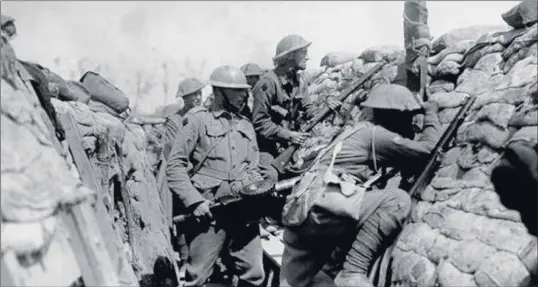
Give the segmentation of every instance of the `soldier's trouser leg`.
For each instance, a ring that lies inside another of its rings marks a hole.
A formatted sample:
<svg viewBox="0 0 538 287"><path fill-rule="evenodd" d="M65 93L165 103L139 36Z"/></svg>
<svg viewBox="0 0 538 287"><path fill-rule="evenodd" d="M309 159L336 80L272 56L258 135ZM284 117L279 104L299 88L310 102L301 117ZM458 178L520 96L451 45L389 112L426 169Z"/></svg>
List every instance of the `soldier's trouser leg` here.
<svg viewBox="0 0 538 287"><path fill-rule="evenodd" d="M400 231L403 222L410 212L411 200L409 196L405 191L398 189L392 189L388 190L375 191L370 195L377 196L381 199L377 208L368 216L361 220L358 231L349 251L343 266L344 268L335 279L335 284L339 286L357 286L362 284L371 283L367 281L367 276L368 272L376 258L382 253L384 249L390 245Z"/></svg>
<svg viewBox="0 0 538 287"><path fill-rule="evenodd" d="M286 245L282 260L281 275L281 286L291 286L296 287L311 286L314 277L320 270L329 258L336 245L340 245L349 240L349 232L357 233L358 228L364 225L378 210L382 210L394 217L399 218L400 225L409 212L410 206L410 198L404 191L396 189L378 190L367 192L360 207L359 221L355 222L320 211L314 207L306 221L300 227L287 228L284 233L284 240ZM367 243L368 248L363 253L360 243L355 244L357 240L352 243L361 251L360 255L355 251L349 251L345 265L350 269L348 261L355 262L357 257L369 266L371 254L367 250L375 249L375 242ZM387 224L383 224L383 230L392 229ZM370 233L372 228L366 228ZM375 219L371 221L382 222Z"/></svg>
<svg viewBox="0 0 538 287"><path fill-rule="evenodd" d="M317 226L315 216L308 217L305 223L297 228L286 228L284 232L283 238L285 245L280 273L280 287L333 286L332 281L329 277L324 280L316 280L315 276L321 279L320 270L327 261L336 245L338 236L344 232L346 224L339 220L335 220L322 226ZM320 232L316 235L312 234L312 228L319 228Z"/></svg>
<svg viewBox="0 0 538 287"><path fill-rule="evenodd" d="M274 161L274 157L269 153L265 152L260 152L259 155L259 165L261 173L266 180L269 180L274 182L278 181L278 171L270 164Z"/></svg>
<svg viewBox="0 0 538 287"><path fill-rule="evenodd" d="M185 265L186 267L186 278L185 287L198 286L204 286L212 271L220 252L224 246L226 239L226 234L224 230L220 229L217 230L212 226L207 229L202 231L196 231L192 230L185 235L188 246L189 255ZM196 229L194 225L192 229Z"/></svg>
<svg viewBox="0 0 538 287"><path fill-rule="evenodd" d="M230 237L229 254L234 263L235 269L235 273L239 278L239 287L246 286L260 286L264 280L263 257L263 251L259 234L259 228L258 224L251 224L250 226L234 228L227 231Z"/></svg>

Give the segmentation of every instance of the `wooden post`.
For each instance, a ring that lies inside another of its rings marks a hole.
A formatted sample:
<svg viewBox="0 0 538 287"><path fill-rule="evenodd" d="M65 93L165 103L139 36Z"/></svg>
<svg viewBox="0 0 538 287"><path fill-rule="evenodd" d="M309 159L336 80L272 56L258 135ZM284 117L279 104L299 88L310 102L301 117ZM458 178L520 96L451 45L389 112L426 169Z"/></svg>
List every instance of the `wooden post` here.
<svg viewBox="0 0 538 287"><path fill-rule="evenodd" d="M66 133L66 139L73 158L74 162L77 167L83 184L97 193L97 200L95 206L95 215L99 229L102 233L106 248L113 263L113 269L120 277L121 281L121 285L138 286L138 282L131 266L125 257L122 246L120 245L113 228L113 224L104 205L103 198L103 192L93 167L86 154L82 145L83 140L75 120L71 114L67 113L61 115L61 121Z"/></svg>

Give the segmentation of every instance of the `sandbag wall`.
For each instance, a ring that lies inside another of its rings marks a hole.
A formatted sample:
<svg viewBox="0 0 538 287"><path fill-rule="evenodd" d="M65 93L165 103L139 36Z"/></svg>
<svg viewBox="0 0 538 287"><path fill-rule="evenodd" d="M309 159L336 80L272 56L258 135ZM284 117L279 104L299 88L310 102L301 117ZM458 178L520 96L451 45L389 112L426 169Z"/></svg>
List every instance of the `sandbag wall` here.
<svg viewBox="0 0 538 287"><path fill-rule="evenodd" d="M397 242L394 254L392 286L532 286L531 273L536 276L537 264L537 247L536 238L530 235L522 223L518 212L506 209L501 203L489 179L491 171L502 151L503 146L509 141L528 141L534 144L538 141L537 40L537 26L488 32L478 37L469 36L443 35L444 39L459 39L441 48L430 58L432 82L430 87L431 99L440 105L439 117L446 128L467 96L478 97L471 112L457 133L457 146L449 151L431 183L419 197L417 205L412 211L409 224L405 226Z"/></svg>
<svg viewBox="0 0 538 287"><path fill-rule="evenodd" d="M149 128L144 129L144 125L123 121L105 112L94 112L86 104L75 102L65 102L53 99L53 104L59 114L68 113L74 116L83 137L83 146L94 167L104 192L106 205L109 209L110 215L114 220L116 230L122 239L125 251L131 254L130 261L143 286L146 279L151 279L150 275L154 273L155 263L164 258L173 259L173 252L169 240L170 232L164 220L164 214L157 190L154 172L161 149L154 137L158 136Z"/></svg>

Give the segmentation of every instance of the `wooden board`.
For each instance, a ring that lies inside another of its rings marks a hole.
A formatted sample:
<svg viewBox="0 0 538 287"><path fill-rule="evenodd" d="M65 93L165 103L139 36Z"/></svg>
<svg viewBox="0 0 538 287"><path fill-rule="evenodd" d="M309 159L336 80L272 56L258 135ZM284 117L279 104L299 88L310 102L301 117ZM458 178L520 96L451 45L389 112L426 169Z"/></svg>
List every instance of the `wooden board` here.
<svg viewBox="0 0 538 287"><path fill-rule="evenodd" d="M282 256L284 249L285 246L281 238L271 235L270 234L268 238L262 238L262 247L264 251L264 252L273 262L276 265L280 268L282 261Z"/></svg>
<svg viewBox="0 0 538 287"><path fill-rule="evenodd" d="M97 195L97 200L94 209L94 214L100 231L104 240L109 257L112 261L112 268L118 276L119 284L129 286L137 286L139 285L131 265L127 261L118 237L113 228L112 221L106 208L103 201L103 192L92 164L88 158L83 147L82 143L84 139L80 133L77 123L71 114L61 114L60 119L65 130L67 142L75 164L79 172L83 184L87 187L95 191Z"/></svg>
<svg viewBox="0 0 538 287"><path fill-rule="evenodd" d="M2 257L2 286L69 286L81 276L81 272L74 254L68 242L66 234L57 231L53 236L48 247L43 248L43 253L35 257L38 261L33 261L27 265L23 265L15 253L11 251L7 251ZM63 224L59 220L57 224ZM8 280L12 282L3 281Z"/></svg>

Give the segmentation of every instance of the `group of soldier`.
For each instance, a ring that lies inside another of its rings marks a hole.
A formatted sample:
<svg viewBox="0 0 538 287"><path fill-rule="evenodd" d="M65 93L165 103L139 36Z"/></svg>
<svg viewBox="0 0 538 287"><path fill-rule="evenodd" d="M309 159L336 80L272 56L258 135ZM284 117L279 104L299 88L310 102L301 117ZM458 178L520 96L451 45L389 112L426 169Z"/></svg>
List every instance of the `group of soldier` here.
<svg viewBox="0 0 538 287"><path fill-rule="evenodd" d="M238 224L219 218L216 225L210 208L212 201L221 197L236 194L247 184L263 180L277 181L283 177L271 164L281 151L291 144L302 145L309 135L300 131L300 126L310 119L320 107L309 100L307 85L301 73L306 67L310 42L297 35L288 35L278 43L273 61L274 68L264 73L254 64L248 64L239 69L228 65L215 68L209 79L213 98L210 106L201 106L201 90L206 86L197 79L185 79L179 86L177 95L183 98L184 108L178 114L170 116L167 123L166 173L170 192L176 196L183 211L192 214L196 220L182 229L189 249L185 264L186 276L185 286L205 286L220 255L225 251L233 264L233 272L238 279L237 286L259 286L264 282L263 254L258 224ZM338 286L373 286L367 277L374 261L394 239L410 211L411 201L403 185L365 191L357 186L377 174L392 168L411 174L420 167L440 137L440 124L437 115L437 106L428 102L420 105L413 94L404 86L380 83L372 89L367 99L360 105L370 116L339 133L320 153L311 167L304 173L287 198L282 213L284 250L280 275L280 285L298 287L313 285L322 269L340 251L342 265L331 284ZM423 132L416 138L412 126L412 118L418 114L424 114ZM324 104L335 111L341 103L336 98L328 97ZM414 103L403 108L394 106L393 97ZM250 93L253 101L251 111L247 104Z"/></svg>

